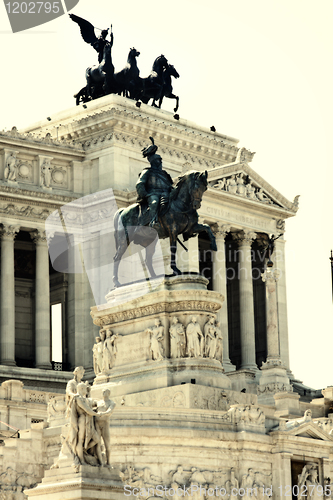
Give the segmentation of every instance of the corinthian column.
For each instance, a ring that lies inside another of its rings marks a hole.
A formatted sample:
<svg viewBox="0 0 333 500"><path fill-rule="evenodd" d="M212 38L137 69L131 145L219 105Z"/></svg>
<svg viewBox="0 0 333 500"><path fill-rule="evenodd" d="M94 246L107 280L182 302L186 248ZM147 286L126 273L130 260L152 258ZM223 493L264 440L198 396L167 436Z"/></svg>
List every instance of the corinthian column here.
<svg viewBox="0 0 333 500"><path fill-rule="evenodd" d="M230 226L217 223L213 230L216 239L217 251L213 253L213 283L214 291L221 293L224 297L224 302L222 307L217 314L217 321L219 321L223 338L223 366L226 372L233 371L235 370L235 366L231 362L229 356L228 320L227 298L226 279L226 269L225 246L225 237L228 232L230 232Z"/></svg>
<svg viewBox="0 0 333 500"><path fill-rule="evenodd" d="M16 234L19 230L19 226L15 226L4 224L0 232L1 236L1 364L8 365L16 365L15 360L15 287L14 264L14 241Z"/></svg>
<svg viewBox="0 0 333 500"><path fill-rule="evenodd" d="M36 368L51 369L51 364L50 360L51 356L50 312L49 276L49 264L48 249L45 231L35 230L29 233L36 245L36 280L35 301L36 305L35 316L35 344Z"/></svg>
<svg viewBox="0 0 333 500"><path fill-rule="evenodd" d="M239 263L238 267L239 277L240 322L241 352L241 369L257 370L255 350L255 334L254 311L253 295L251 245L256 236L256 232L246 231L242 231L239 233L233 233L233 238L238 242L239 250Z"/></svg>

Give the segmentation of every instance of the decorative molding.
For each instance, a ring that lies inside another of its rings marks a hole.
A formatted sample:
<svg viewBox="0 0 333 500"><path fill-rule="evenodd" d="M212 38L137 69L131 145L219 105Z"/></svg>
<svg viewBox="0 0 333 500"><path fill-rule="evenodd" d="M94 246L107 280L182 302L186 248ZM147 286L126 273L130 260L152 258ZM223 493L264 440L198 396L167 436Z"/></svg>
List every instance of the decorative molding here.
<svg viewBox="0 0 333 500"><path fill-rule="evenodd" d="M47 209L38 210L30 205L26 206L19 207L13 204L8 204L3 207L0 206L0 214L3 214L17 217L32 218L30 219L36 218L45 220L50 215L51 211Z"/></svg>
<svg viewBox="0 0 333 500"><path fill-rule="evenodd" d="M41 144L56 146L60 147L59 146L74 150L75 149L82 152L82 148L81 148L76 144L63 138L62 140L53 139L50 133L48 133L44 136L39 135L31 133L25 134L19 133L16 127L12 127L11 131L6 131L4 130L0 131L0 140L2 137L7 138L11 138Z"/></svg>
<svg viewBox="0 0 333 500"><path fill-rule="evenodd" d="M69 203L79 198L78 196L66 196L47 193L18 188L0 184L0 198L2 193L11 193L15 197L15 201L17 201L16 197L19 196L32 198L36 198L43 199L49 202L59 202L63 204Z"/></svg>
<svg viewBox="0 0 333 500"><path fill-rule="evenodd" d="M211 301L208 302L204 301L181 301L177 302L165 302L139 308L134 308L121 312L115 313L99 318L94 319L94 324L98 326L111 326L112 324L137 318L165 312L171 313L183 311L197 311L211 313L215 313L220 309L221 305Z"/></svg>

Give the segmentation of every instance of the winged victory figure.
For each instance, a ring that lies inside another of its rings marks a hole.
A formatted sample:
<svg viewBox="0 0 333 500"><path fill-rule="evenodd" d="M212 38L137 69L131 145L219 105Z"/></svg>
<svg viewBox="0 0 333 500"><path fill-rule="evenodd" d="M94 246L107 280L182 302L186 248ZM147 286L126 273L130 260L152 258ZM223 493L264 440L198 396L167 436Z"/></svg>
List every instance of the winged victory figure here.
<svg viewBox="0 0 333 500"><path fill-rule="evenodd" d="M98 62L101 63L103 56L104 49L107 44L113 45L113 40L112 25L111 27L110 42L106 39L109 29L101 30L101 33L99 37L96 37L95 32L95 27L88 21L74 14L69 14L70 19L75 22L79 25L80 29L81 35L84 41L92 46L98 53Z"/></svg>

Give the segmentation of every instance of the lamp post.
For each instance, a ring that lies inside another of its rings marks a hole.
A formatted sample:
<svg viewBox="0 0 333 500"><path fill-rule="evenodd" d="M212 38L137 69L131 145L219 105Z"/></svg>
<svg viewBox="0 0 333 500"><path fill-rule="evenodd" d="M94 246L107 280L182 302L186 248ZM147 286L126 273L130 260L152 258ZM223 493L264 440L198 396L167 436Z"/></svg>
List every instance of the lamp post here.
<svg viewBox="0 0 333 500"><path fill-rule="evenodd" d="M331 263L331 271L332 287L332 301L333 299L333 253L331 249L331 255L329 259L330 259Z"/></svg>

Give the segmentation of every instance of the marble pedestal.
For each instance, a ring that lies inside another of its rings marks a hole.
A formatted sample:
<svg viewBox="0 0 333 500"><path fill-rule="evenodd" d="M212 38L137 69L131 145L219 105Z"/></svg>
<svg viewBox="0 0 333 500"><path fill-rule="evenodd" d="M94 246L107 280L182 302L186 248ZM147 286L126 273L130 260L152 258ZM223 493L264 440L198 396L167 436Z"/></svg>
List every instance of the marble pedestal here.
<svg viewBox="0 0 333 500"><path fill-rule="evenodd" d="M258 391L258 401L263 404L275 404L274 395L281 392L288 393L292 392L292 387L287 373L287 369L283 366L282 367L281 361L277 359L278 360L269 360L261 366L261 371L262 373L257 391Z"/></svg>
<svg viewBox="0 0 333 500"><path fill-rule="evenodd" d="M36 488L25 490L25 493L30 500L97 500L109 500L120 497L123 492L123 486L119 477L119 473L116 469L103 467L80 466L77 472L69 460L67 465L65 464L60 468L53 469L46 471L43 480Z"/></svg>
<svg viewBox="0 0 333 500"><path fill-rule="evenodd" d="M220 361L206 357L190 357L172 358L169 331L172 319L176 316L185 329L195 315L202 332L210 316L215 314L222 306L224 298L220 293L207 290L208 280L197 274L189 274L164 279L154 290L134 299L113 305L115 298L132 296L132 287L137 285L131 285L118 289L107 296L108 304L92 308L91 313L94 323L104 330L112 329L113 334L118 334L117 349L114 365L111 370L104 370L96 376L92 390L93 397L100 397L104 386L110 387L112 397L165 388L189 383L223 389L231 389L231 383L226 375ZM154 360L151 347L151 337L147 330L153 328L156 320L160 321L164 331L161 346L164 356L159 360Z"/></svg>

